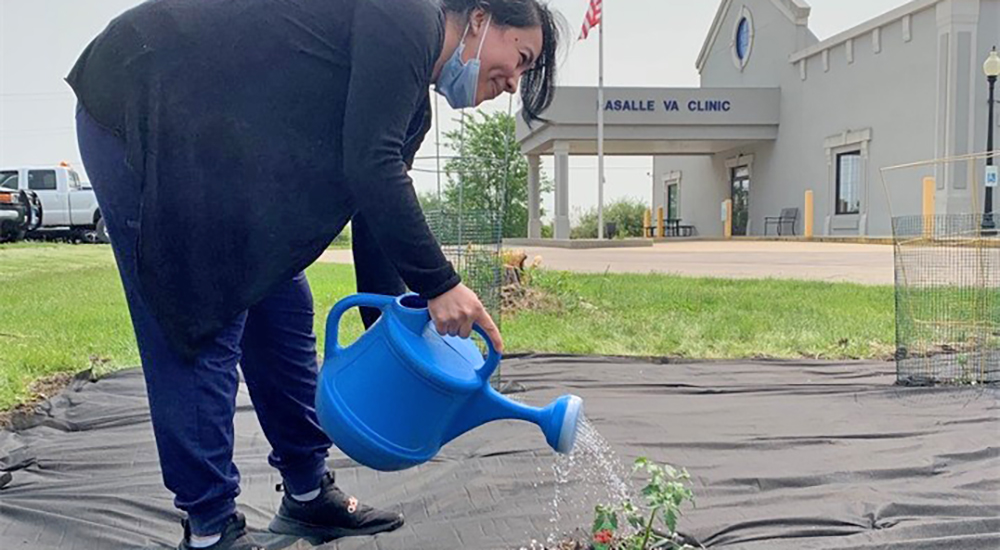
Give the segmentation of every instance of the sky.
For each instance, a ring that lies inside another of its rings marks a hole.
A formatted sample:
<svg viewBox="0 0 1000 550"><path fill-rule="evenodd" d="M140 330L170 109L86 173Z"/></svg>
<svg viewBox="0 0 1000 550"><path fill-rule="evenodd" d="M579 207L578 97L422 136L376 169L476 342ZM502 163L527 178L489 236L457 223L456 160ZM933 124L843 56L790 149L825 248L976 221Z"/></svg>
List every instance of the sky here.
<svg viewBox="0 0 1000 550"><path fill-rule="evenodd" d="M75 98L62 79L84 47L116 15L137 4L138 0L0 0L0 166L56 164L64 160L81 167L73 120ZM698 87L699 81L695 61L719 4L718 0L605 0L605 85L613 87ZM549 0L550 5L564 17L568 33L558 72L560 85L597 86L598 42L596 33L584 42L575 40L590 0ZM821 40L906 3L902 0L806 0L811 5L810 28ZM605 200L628 196L648 200L651 194L651 157L607 157ZM596 157L570 157L570 205L575 214L597 205ZM418 191L435 191L438 183L435 174L435 129L431 130L419 154L413 181ZM451 110L442 97L438 102L441 133L458 127L459 112ZM487 110L507 110L512 102L506 94L481 107ZM552 158L545 158L542 169L552 176ZM551 213L553 196L543 197L543 207ZM442 144L442 156L450 153Z"/></svg>

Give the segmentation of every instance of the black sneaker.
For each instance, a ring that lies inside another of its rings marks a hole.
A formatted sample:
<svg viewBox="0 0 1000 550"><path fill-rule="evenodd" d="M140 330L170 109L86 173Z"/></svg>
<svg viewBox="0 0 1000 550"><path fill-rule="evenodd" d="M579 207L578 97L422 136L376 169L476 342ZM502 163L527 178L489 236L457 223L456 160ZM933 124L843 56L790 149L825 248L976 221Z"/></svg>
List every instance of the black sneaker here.
<svg viewBox="0 0 1000 550"><path fill-rule="evenodd" d="M332 472L323 477L319 496L308 502L297 501L286 493L283 498L278 512L270 524L269 530L274 533L299 537L317 545L342 537L371 535L394 530L402 526L404 522L402 514L378 510L360 503L355 497L344 494L335 484L335 479Z"/></svg>
<svg viewBox="0 0 1000 550"><path fill-rule="evenodd" d="M246 523L244 515L237 511L229 520L222 530L221 540L203 550L266 550L265 546L255 543L253 539L246 531ZM184 530L184 538L178 546L178 550L197 550L188 545L191 534L189 521L185 518L182 522Z"/></svg>

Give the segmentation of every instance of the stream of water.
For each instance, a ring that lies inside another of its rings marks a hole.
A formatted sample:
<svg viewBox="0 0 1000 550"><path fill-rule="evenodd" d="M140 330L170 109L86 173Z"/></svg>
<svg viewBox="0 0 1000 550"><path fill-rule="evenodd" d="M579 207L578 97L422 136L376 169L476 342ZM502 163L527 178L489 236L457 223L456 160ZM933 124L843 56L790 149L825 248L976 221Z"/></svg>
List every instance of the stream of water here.
<svg viewBox="0 0 1000 550"><path fill-rule="evenodd" d="M520 550L543 550L557 547L567 534L579 529L589 532L593 519L594 507L599 504L617 506L632 499L633 490L629 483L629 471L617 456L609 443L584 415L580 420L574 451L567 455L555 455L552 468L555 480L553 495L548 507L549 527L545 540L532 540L530 545ZM627 531L628 526L621 517L619 527L622 532ZM545 475L540 466L539 475Z"/></svg>

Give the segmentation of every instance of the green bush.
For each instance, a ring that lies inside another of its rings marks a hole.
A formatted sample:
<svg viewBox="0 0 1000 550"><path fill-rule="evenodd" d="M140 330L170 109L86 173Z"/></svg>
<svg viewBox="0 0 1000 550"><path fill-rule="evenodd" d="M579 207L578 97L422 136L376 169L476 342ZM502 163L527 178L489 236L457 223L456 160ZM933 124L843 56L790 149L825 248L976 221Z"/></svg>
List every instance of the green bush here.
<svg viewBox="0 0 1000 550"><path fill-rule="evenodd" d="M647 204L640 199L632 198L622 198L607 204L604 210L604 221L606 226L610 223L616 224L616 237L620 238L631 237L643 237L643 217L648 208ZM594 239L598 237L598 213L595 206L582 215L577 225L571 229L571 238L578 239Z"/></svg>

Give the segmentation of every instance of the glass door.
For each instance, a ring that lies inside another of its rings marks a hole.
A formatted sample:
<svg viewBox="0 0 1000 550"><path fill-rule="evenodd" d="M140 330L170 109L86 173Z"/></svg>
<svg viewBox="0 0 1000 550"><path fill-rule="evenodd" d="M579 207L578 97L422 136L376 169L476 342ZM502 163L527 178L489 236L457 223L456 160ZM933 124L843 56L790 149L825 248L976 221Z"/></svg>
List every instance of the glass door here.
<svg viewBox="0 0 1000 550"><path fill-rule="evenodd" d="M679 185L676 183L671 183L667 185L667 215L668 219L675 220L679 218L679 208L678 199Z"/></svg>
<svg viewBox="0 0 1000 550"><path fill-rule="evenodd" d="M750 185L751 181L749 168L746 166L740 166L732 169L731 174L731 196L733 208L732 233L735 236L746 236L749 223L749 203Z"/></svg>

